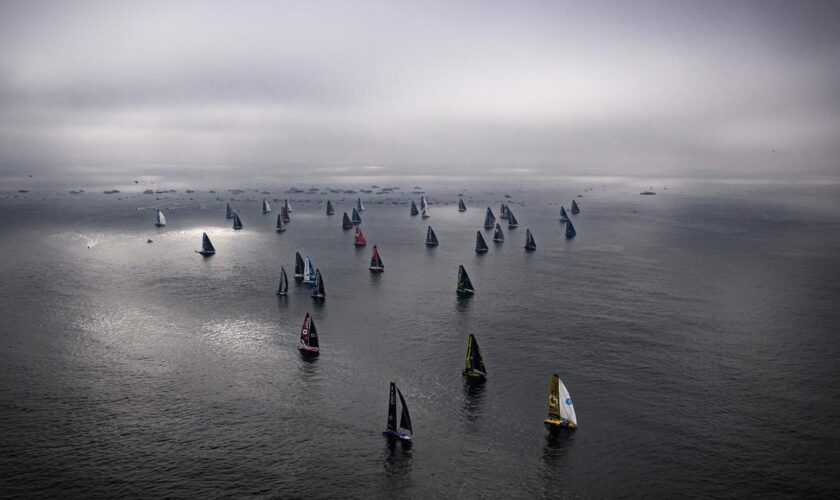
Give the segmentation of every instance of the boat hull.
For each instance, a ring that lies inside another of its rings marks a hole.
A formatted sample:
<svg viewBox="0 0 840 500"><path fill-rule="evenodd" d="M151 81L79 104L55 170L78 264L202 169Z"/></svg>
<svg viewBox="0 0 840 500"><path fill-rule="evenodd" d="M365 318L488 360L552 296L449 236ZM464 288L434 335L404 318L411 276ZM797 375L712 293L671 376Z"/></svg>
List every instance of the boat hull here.
<svg viewBox="0 0 840 500"><path fill-rule="evenodd" d="M299 348L301 355L309 357L314 357L319 355L319 348L308 346L300 345Z"/></svg>
<svg viewBox="0 0 840 500"><path fill-rule="evenodd" d="M382 267L370 266L369 269L371 272L378 273L384 272L384 267Z"/></svg>
<svg viewBox="0 0 840 500"><path fill-rule="evenodd" d="M544 424L547 429L552 432L556 432L560 430L565 428L570 429L576 429L577 425L562 419L545 419Z"/></svg>
<svg viewBox="0 0 840 500"><path fill-rule="evenodd" d="M475 294L475 290L456 290L456 294L460 297L471 297Z"/></svg>
<svg viewBox="0 0 840 500"><path fill-rule="evenodd" d="M321 302L325 301L326 297L325 295L315 294L313 294L311 295L313 300Z"/></svg>
<svg viewBox="0 0 840 500"><path fill-rule="evenodd" d="M536 246L525 245L527 246L524 247L526 251L532 251L536 250Z"/></svg>
<svg viewBox="0 0 840 500"><path fill-rule="evenodd" d="M277 233L278 232L282 232L286 231L286 228L284 227L282 228L276 228Z"/></svg>
<svg viewBox="0 0 840 500"><path fill-rule="evenodd" d="M194 251L197 253L201 255L206 257L214 255L215 254L214 250L213 252L203 251Z"/></svg>
<svg viewBox="0 0 840 500"><path fill-rule="evenodd" d="M475 370L463 370L462 373L464 376L471 380L482 380L486 379L486 374L482 372Z"/></svg>
<svg viewBox="0 0 840 500"><path fill-rule="evenodd" d="M390 430L386 430L381 434L390 440L411 441L412 437L410 435Z"/></svg>
<svg viewBox="0 0 840 500"><path fill-rule="evenodd" d="M488 252L488 249L477 249L474 251L478 254L484 254Z"/></svg>

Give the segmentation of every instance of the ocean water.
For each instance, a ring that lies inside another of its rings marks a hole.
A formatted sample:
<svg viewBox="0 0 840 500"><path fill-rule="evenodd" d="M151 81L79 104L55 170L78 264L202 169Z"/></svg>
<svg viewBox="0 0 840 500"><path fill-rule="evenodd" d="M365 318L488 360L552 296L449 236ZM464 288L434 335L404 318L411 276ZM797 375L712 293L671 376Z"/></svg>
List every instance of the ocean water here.
<svg viewBox="0 0 840 500"><path fill-rule="evenodd" d="M487 205L497 214L503 191L474 189L466 192L467 213L456 211L456 190L429 190L431 218L410 217L407 200L418 195L366 196L362 226L370 245L355 249L352 231L341 230L341 213L352 208L350 195L294 196L292 220L284 234L274 231L278 202L270 215L260 214L260 193L233 196L246 228L235 232L223 212L229 193L166 196L34 193L0 198L0 423L0 497L217 497L222 496L375 498L379 497L480 498L555 497L836 497L840 492L840 388L840 197L835 187L673 185L654 196L640 196L636 187L613 184L592 189L525 189L509 193L519 224L499 246L481 226ZM580 428L549 439L543 425L551 373L558 373L574 397ZM281 267L292 273L295 251L310 257L323 274L328 298L322 306L311 301L309 288L293 284L287 299L274 295ZM416 435L412 447L388 444L383 437L390 380L397 382L410 407ZM490 377L482 387L466 386L461 375L468 333L478 338ZM323 351L316 361L302 361L297 350L299 331L306 312L314 315ZM566 239L557 214L575 198L581 206L575 239ZM478 292L472 299L457 299L455 285L459 263L466 267ZM387 271L377 276L367 270L373 243L378 245ZM193 253L206 230L219 252L208 259ZM472 250L477 229L486 236L491 250L481 257ZM427 225L434 227L441 245L431 250L423 245ZM531 228L539 248L530 254L523 250L526 228ZM165 208L168 225L159 229L153 226L155 207ZM338 214L326 217L323 202L331 196Z"/></svg>

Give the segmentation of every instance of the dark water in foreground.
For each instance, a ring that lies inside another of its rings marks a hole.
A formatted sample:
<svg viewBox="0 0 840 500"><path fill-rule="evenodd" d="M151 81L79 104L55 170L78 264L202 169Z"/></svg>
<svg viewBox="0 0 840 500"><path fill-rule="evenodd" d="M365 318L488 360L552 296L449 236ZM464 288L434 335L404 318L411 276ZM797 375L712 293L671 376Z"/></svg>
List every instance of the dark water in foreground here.
<svg viewBox="0 0 840 500"><path fill-rule="evenodd" d="M517 192L513 207L521 225L482 257L471 250L488 204L498 213L499 195L475 193L463 215L451 204L434 204L430 220L442 244L431 251L423 245L426 224L401 205L367 203L362 226L370 243L378 243L387 272L377 277L366 270L371 248L354 249L352 231L341 231L340 217L351 201L336 202L337 216L326 217L321 204L297 202L287 233L274 232L275 212L263 217L256 202L238 204L246 229L234 233L219 201L166 201L168 226L155 229L149 198L123 199L95 194L49 201L0 200L0 375L0 496L196 496L245 495L295 497L548 497L837 496L839 459L840 203L833 193L665 193L641 198L635 189L586 192L574 240L565 240L554 202L570 203L573 192ZM550 373L559 372L575 400L580 428L551 442L543 429ZM314 305L307 288L293 286L287 300L273 295L281 264L291 271L295 249L311 257L324 274L328 298L322 307ZM399 384L411 408L416 437L413 448L391 447L382 438L390 379ZM490 377L483 389L469 390L460 376L469 331L480 341ZM305 312L312 312L321 336L322 355L316 362L302 362L295 347ZM479 293L469 301L458 301L454 292L458 264L465 265ZM206 260L195 254L203 230L208 232L219 253ZM530 254L523 251L526 226L534 232L539 250Z"/></svg>

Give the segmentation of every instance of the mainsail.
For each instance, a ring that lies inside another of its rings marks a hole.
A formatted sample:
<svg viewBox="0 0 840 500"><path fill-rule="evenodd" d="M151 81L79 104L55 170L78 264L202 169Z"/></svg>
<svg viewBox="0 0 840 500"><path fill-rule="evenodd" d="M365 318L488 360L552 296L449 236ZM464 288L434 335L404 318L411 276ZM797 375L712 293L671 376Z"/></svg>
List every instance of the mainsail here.
<svg viewBox="0 0 840 500"><path fill-rule="evenodd" d="M475 250L479 254L485 253L489 250L486 242L483 237L480 231L477 231Z"/></svg>
<svg viewBox="0 0 840 500"><path fill-rule="evenodd" d="M468 209L467 208L463 200L463 198L460 198L458 204L458 208L459 212L464 212Z"/></svg>
<svg viewBox="0 0 840 500"><path fill-rule="evenodd" d="M353 223L350 218L346 212L344 212L343 216L342 225L343 229L349 229L353 227Z"/></svg>
<svg viewBox="0 0 840 500"><path fill-rule="evenodd" d="M532 234L529 229L530 228L526 229L526 238L525 249L528 250L535 250L536 248L536 244Z"/></svg>
<svg viewBox="0 0 840 500"><path fill-rule="evenodd" d="M277 292L275 293L280 296L286 296L288 293L288 281L286 272L283 266L281 266L281 274Z"/></svg>
<svg viewBox="0 0 840 500"><path fill-rule="evenodd" d="M330 200L327 201L326 211L326 215L334 215L335 211L333 206Z"/></svg>
<svg viewBox="0 0 840 500"><path fill-rule="evenodd" d="M382 261L376 245L374 245L369 268L371 272L380 272L384 271L384 265Z"/></svg>
<svg viewBox="0 0 840 500"><path fill-rule="evenodd" d="M360 228L357 225L356 230L355 236L355 240L354 242L355 246L366 246L367 242L365 237Z"/></svg>
<svg viewBox="0 0 840 500"><path fill-rule="evenodd" d="M486 213L484 224L484 228L488 230L493 229L496 220L490 207L488 207Z"/></svg>
<svg viewBox="0 0 840 500"><path fill-rule="evenodd" d="M485 378L487 374L477 341L473 334L469 334L466 357L465 366L463 373L466 376L480 378Z"/></svg>
<svg viewBox="0 0 840 500"><path fill-rule="evenodd" d="M493 241L499 243L504 242L504 235L501 227L499 223L496 223L493 237Z"/></svg>
<svg viewBox="0 0 840 500"><path fill-rule="evenodd" d="M507 211L508 225L509 228L514 228L518 227L518 222L515 217L513 212L511 211L509 207L508 207L506 211Z"/></svg>
<svg viewBox="0 0 840 500"><path fill-rule="evenodd" d="M566 224L565 235L568 238L572 238L576 236L576 231L573 224L572 223L570 219Z"/></svg>
<svg viewBox="0 0 840 500"><path fill-rule="evenodd" d="M227 203L226 208L226 219L232 219L234 215L234 213L229 203Z"/></svg>
<svg viewBox="0 0 840 500"><path fill-rule="evenodd" d="M282 213L280 215L279 213L277 217L276 230L278 232L282 232L286 230L286 226L283 226L282 217ZM282 211L282 209L281 208L281 213Z"/></svg>
<svg viewBox="0 0 840 500"><path fill-rule="evenodd" d="M207 233L203 233L202 242L202 251L195 251L202 255L207 256L215 254L215 249L210 240Z"/></svg>
<svg viewBox="0 0 840 500"><path fill-rule="evenodd" d="M418 215L419 213L419 211L414 201L412 199L411 201L411 215L414 216Z"/></svg>
<svg viewBox="0 0 840 500"><path fill-rule="evenodd" d="M166 219L162 211L158 209L156 213L156 219L155 226L160 227L165 226L166 224Z"/></svg>
<svg viewBox="0 0 840 500"><path fill-rule="evenodd" d="M267 199L264 198L262 201L262 213L266 214L270 212L271 208Z"/></svg>
<svg viewBox="0 0 840 500"><path fill-rule="evenodd" d="M559 426L563 426L573 428L577 426L577 420L573 402L567 389L557 374L553 374L550 387L548 418L544 422L549 428Z"/></svg>
<svg viewBox="0 0 840 500"><path fill-rule="evenodd" d="M317 355L319 352L319 341L316 327L314 321L307 312L302 326L300 338L299 349L303 354Z"/></svg>
<svg viewBox="0 0 840 500"><path fill-rule="evenodd" d="M315 280L316 286L311 295L313 299L317 300L322 301L326 299L324 284L322 276L320 270L316 270L316 276Z"/></svg>
<svg viewBox="0 0 840 500"><path fill-rule="evenodd" d="M436 235L430 225L427 229L426 245L429 246L437 246L439 243L437 238Z"/></svg>
<svg viewBox="0 0 840 500"><path fill-rule="evenodd" d="M294 277L297 283L303 281L305 270L305 264L299 252L296 252L295 257L295 270Z"/></svg>
<svg viewBox="0 0 840 500"><path fill-rule="evenodd" d="M233 229L238 230L243 228L243 225L237 211L234 214Z"/></svg>
<svg viewBox="0 0 840 500"><path fill-rule="evenodd" d="M578 214L580 211L579 207L576 202L577 201L573 200L571 206L571 210L572 214Z"/></svg>
<svg viewBox="0 0 840 500"><path fill-rule="evenodd" d="M356 208L353 208L352 213L351 220L354 225L357 225L361 223L361 218L359 213Z"/></svg>
<svg viewBox="0 0 840 500"><path fill-rule="evenodd" d="M459 265L458 276L458 281L456 291L459 295L472 295L476 292L467 273L463 265Z"/></svg>

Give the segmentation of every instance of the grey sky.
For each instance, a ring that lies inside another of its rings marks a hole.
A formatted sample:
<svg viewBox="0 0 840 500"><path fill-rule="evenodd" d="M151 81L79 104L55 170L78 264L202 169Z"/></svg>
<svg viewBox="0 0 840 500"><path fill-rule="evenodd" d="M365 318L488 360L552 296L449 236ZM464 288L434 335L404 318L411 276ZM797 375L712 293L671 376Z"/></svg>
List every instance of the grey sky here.
<svg viewBox="0 0 840 500"><path fill-rule="evenodd" d="M286 176L354 176L376 171L394 175L419 171L450 175L525 173L535 176L612 174L763 177L795 173L840 176L840 5L836 2L559 2L206 2L22 2L0 1L0 174L11 177L31 171L44 175L194 175L199 172L240 178L271 179Z"/></svg>

